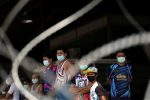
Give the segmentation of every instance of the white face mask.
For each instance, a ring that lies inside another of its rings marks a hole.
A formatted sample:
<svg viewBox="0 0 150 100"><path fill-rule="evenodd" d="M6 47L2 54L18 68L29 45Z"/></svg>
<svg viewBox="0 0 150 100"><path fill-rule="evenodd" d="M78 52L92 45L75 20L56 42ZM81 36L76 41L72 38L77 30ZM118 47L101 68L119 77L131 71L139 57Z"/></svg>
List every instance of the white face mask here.
<svg viewBox="0 0 150 100"><path fill-rule="evenodd" d="M38 82L38 79L32 79L32 83L34 83L34 84Z"/></svg>
<svg viewBox="0 0 150 100"><path fill-rule="evenodd" d="M24 85L24 88L27 89L29 88L29 85Z"/></svg>
<svg viewBox="0 0 150 100"><path fill-rule="evenodd" d="M125 62L125 57L117 57L117 62L121 63Z"/></svg>
<svg viewBox="0 0 150 100"><path fill-rule="evenodd" d="M44 66L49 66L49 61L48 60L44 60L43 62Z"/></svg>

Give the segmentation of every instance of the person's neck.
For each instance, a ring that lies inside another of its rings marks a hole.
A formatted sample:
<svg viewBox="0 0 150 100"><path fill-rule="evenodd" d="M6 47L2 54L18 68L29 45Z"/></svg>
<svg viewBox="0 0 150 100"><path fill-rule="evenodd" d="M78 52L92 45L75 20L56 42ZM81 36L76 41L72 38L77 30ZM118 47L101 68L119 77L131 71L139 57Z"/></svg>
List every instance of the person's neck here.
<svg viewBox="0 0 150 100"><path fill-rule="evenodd" d="M66 58L62 61L59 62L62 63L68 59Z"/></svg>
<svg viewBox="0 0 150 100"><path fill-rule="evenodd" d="M47 65L47 68L51 68L52 64L51 63L48 67Z"/></svg>
<svg viewBox="0 0 150 100"><path fill-rule="evenodd" d="M127 63L116 63L120 66L123 66Z"/></svg>
<svg viewBox="0 0 150 100"><path fill-rule="evenodd" d="M33 83L34 86L38 85L38 83Z"/></svg>
<svg viewBox="0 0 150 100"><path fill-rule="evenodd" d="M93 84L97 81L95 80L92 82L91 83Z"/></svg>

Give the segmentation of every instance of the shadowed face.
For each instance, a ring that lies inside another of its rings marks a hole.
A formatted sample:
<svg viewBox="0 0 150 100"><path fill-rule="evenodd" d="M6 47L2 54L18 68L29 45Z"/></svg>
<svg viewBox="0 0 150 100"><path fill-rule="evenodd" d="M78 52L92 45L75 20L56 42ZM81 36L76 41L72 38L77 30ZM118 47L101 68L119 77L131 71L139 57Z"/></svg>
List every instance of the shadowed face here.
<svg viewBox="0 0 150 100"><path fill-rule="evenodd" d="M124 53L123 52L119 52L118 54L117 52L116 58L117 62L122 65L124 65L126 61L126 57Z"/></svg>
<svg viewBox="0 0 150 100"><path fill-rule="evenodd" d="M97 76L96 73L92 72L88 72L87 75L87 77L90 82L94 82L95 81Z"/></svg>
<svg viewBox="0 0 150 100"><path fill-rule="evenodd" d="M57 56L65 55L65 52L62 50L57 50Z"/></svg>
<svg viewBox="0 0 150 100"><path fill-rule="evenodd" d="M120 53L117 53L116 57L125 57L125 54L122 52L118 52Z"/></svg>
<svg viewBox="0 0 150 100"><path fill-rule="evenodd" d="M66 59L67 53L66 53L62 50L57 50L57 54L56 54L58 61L62 61Z"/></svg>
<svg viewBox="0 0 150 100"><path fill-rule="evenodd" d="M93 72L89 72L88 74L87 72L87 76L95 76L97 75Z"/></svg>
<svg viewBox="0 0 150 100"><path fill-rule="evenodd" d="M34 84L38 83L40 78L38 74L36 73L35 72L32 76L32 83Z"/></svg>
<svg viewBox="0 0 150 100"><path fill-rule="evenodd" d="M38 75L34 74L32 75L32 79L38 79Z"/></svg>
<svg viewBox="0 0 150 100"><path fill-rule="evenodd" d="M43 61L49 61L47 62L52 63L52 58L49 58L45 56L43 57Z"/></svg>

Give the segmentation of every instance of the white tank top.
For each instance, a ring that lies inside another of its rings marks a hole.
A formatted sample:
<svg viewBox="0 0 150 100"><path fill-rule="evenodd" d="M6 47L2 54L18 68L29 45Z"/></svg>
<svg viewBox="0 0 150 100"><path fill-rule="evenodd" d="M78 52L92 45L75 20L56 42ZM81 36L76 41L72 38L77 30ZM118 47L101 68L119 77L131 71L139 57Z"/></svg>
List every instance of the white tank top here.
<svg viewBox="0 0 150 100"><path fill-rule="evenodd" d="M55 82L55 88L58 88L65 84L68 80L66 72L64 70L64 64L65 64L67 60L65 60L62 65L58 65L57 68L56 74L57 76Z"/></svg>
<svg viewBox="0 0 150 100"><path fill-rule="evenodd" d="M90 93L90 100L100 100L98 96L95 91L95 90L98 85L98 83L96 81L92 87L91 86Z"/></svg>

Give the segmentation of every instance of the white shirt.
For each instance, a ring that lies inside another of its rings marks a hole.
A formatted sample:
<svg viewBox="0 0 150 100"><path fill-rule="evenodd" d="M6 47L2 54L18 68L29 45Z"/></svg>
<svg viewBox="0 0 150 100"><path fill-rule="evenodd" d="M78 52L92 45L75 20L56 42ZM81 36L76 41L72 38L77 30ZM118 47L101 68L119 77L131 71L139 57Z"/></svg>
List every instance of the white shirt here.
<svg viewBox="0 0 150 100"><path fill-rule="evenodd" d="M9 94L13 94L13 99L11 100L19 100L19 91L14 83L10 86L10 87L8 91Z"/></svg>
<svg viewBox="0 0 150 100"><path fill-rule="evenodd" d="M98 85L98 83L96 81L91 88L90 91L90 100L99 100L99 98L95 91L95 90Z"/></svg>

